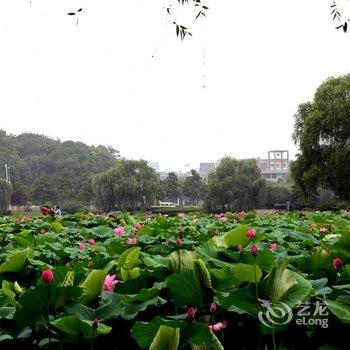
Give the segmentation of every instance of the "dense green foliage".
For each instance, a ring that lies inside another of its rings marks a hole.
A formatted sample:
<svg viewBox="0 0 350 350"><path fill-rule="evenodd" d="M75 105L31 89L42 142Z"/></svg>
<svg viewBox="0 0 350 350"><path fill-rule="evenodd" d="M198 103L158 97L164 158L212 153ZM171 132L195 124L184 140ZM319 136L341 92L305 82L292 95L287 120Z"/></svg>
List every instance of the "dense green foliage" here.
<svg viewBox="0 0 350 350"><path fill-rule="evenodd" d="M78 198L85 203L91 201L91 192L84 190L87 181L86 177L90 174L95 174L106 170L112 166L115 162L118 152L111 147L97 146L99 147L88 146L80 142L67 141L63 142L40 135L26 133L17 136L7 135L4 131L0 131L0 177L3 177L4 163L9 164L13 188L12 203L16 205L24 205L27 201L41 205L46 202L60 203L73 198Z"/></svg>
<svg viewBox="0 0 350 350"><path fill-rule="evenodd" d="M247 210L259 208L264 201L266 193L265 188L266 184L256 163L254 160L238 160L228 157L221 160L215 171L209 175L206 202L206 206L211 210Z"/></svg>
<svg viewBox="0 0 350 350"><path fill-rule="evenodd" d="M154 169L148 166L147 162L143 160L138 161L122 159L117 161L114 167L101 174L96 175L93 179L92 184L96 204L104 211L119 209L124 210L144 209L154 204L158 194L161 190L160 180Z"/></svg>
<svg viewBox="0 0 350 350"><path fill-rule="evenodd" d="M57 219L49 217L36 219L0 219L0 347L28 349L40 348L61 349L143 349L190 349L194 350L257 349L259 342L262 349L273 349L272 335L277 348L348 349L348 334L346 328L350 322L350 250L350 213L339 214L298 212L279 215L256 216L253 212L245 214L208 215L190 214L170 218L123 214L97 215L68 215ZM328 313L319 316L327 322L328 328L310 324L299 325L291 318L288 323L271 328L258 321L257 315L266 318L273 309L280 316L282 306L290 308L296 318L302 301L313 311L320 302ZM40 274L47 268L51 269L53 278L41 279ZM106 283L113 274L118 281L113 285ZM213 330L214 325L222 327L219 331ZM254 229L252 236L247 235Z"/></svg>
<svg viewBox="0 0 350 350"><path fill-rule="evenodd" d="M165 178L162 182L164 189L164 197L166 201L170 201L171 202L176 203L178 198L181 196L181 188L180 184L179 179L176 173L172 172L170 172L167 178Z"/></svg>
<svg viewBox="0 0 350 350"><path fill-rule="evenodd" d="M333 191L341 199L350 200L350 97L350 75L329 79L318 88L315 94L313 102L300 105L295 116L295 128L294 137L296 144L298 144L301 152L292 164L292 175L295 181L305 194L309 195L316 192L319 186Z"/></svg>
<svg viewBox="0 0 350 350"><path fill-rule="evenodd" d="M10 205L12 189L11 185L7 183L4 179L0 178L0 215L7 210L9 205Z"/></svg>
<svg viewBox="0 0 350 350"><path fill-rule="evenodd" d="M182 191L183 196L188 198L190 200L190 204L194 205L197 202L201 199L203 199L205 190L205 184L198 172L192 169L191 171L191 175L186 177L183 182Z"/></svg>

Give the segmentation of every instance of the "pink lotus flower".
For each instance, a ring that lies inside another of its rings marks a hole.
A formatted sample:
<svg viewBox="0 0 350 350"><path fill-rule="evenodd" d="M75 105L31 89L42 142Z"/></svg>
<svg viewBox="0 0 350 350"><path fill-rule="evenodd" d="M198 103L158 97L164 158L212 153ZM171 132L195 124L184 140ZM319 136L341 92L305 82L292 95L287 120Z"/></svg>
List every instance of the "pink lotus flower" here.
<svg viewBox="0 0 350 350"><path fill-rule="evenodd" d="M214 218L219 219L221 216L221 214L214 214L214 216L213 214Z"/></svg>
<svg viewBox="0 0 350 350"><path fill-rule="evenodd" d="M95 243L94 239L89 239L88 242L91 246L95 244Z"/></svg>
<svg viewBox="0 0 350 350"><path fill-rule="evenodd" d="M227 220L228 220L226 216L223 216L218 219L223 222L227 222Z"/></svg>
<svg viewBox="0 0 350 350"><path fill-rule="evenodd" d="M134 226L134 227L138 232L142 227L143 226L139 223L135 223Z"/></svg>
<svg viewBox="0 0 350 350"><path fill-rule="evenodd" d="M186 315L187 319L191 320L192 322L195 318L196 312L196 309L192 307L190 307L187 312Z"/></svg>
<svg viewBox="0 0 350 350"><path fill-rule="evenodd" d="M178 217L182 219L186 217L186 214L184 213L180 213L179 212Z"/></svg>
<svg viewBox="0 0 350 350"><path fill-rule="evenodd" d="M221 330L226 328L228 323L227 322L225 319L224 321L216 323L217 324L209 325L209 329L214 332L217 332Z"/></svg>
<svg viewBox="0 0 350 350"><path fill-rule="evenodd" d="M133 245L137 244L138 240L136 236L134 235L130 237L129 237L127 241L127 242L129 245Z"/></svg>
<svg viewBox="0 0 350 350"><path fill-rule="evenodd" d="M236 214L240 217L242 217L246 214L245 213L244 211L240 211Z"/></svg>
<svg viewBox="0 0 350 350"><path fill-rule="evenodd" d="M51 284L52 283L54 279L54 275L52 271L53 270L47 269L46 269L42 271L41 276L42 280L47 284Z"/></svg>
<svg viewBox="0 0 350 350"><path fill-rule="evenodd" d="M259 249L256 244L254 244L251 246L251 250L250 250L252 255L255 257L258 255Z"/></svg>
<svg viewBox="0 0 350 350"><path fill-rule="evenodd" d="M217 304L213 301L210 306L210 312L212 313L216 313L217 311Z"/></svg>
<svg viewBox="0 0 350 350"><path fill-rule="evenodd" d="M338 271L340 270L343 264L342 260L340 258L336 258L332 260L332 264L334 268Z"/></svg>
<svg viewBox="0 0 350 350"><path fill-rule="evenodd" d="M269 247L272 251L276 250L278 245L276 244L278 243L270 243Z"/></svg>
<svg viewBox="0 0 350 350"><path fill-rule="evenodd" d="M115 275L109 275L109 274L105 277L103 289L110 292L113 292L114 289L116 284L120 283L119 282L115 277L117 276Z"/></svg>
<svg viewBox="0 0 350 350"><path fill-rule="evenodd" d="M320 233L325 233L329 230L327 228L323 227L322 226L319 230Z"/></svg>
<svg viewBox="0 0 350 350"><path fill-rule="evenodd" d="M256 231L253 229L249 229L247 233L247 237L250 239L253 239L256 235Z"/></svg>
<svg viewBox="0 0 350 350"><path fill-rule="evenodd" d="M31 221L31 217L27 216L23 216L22 220L26 222L30 222Z"/></svg>
<svg viewBox="0 0 350 350"><path fill-rule="evenodd" d="M85 249L86 246L84 242L80 242L79 244L78 242L78 248L81 249Z"/></svg>
<svg viewBox="0 0 350 350"><path fill-rule="evenodd" d="M123 235L125 232L125 230L123 226L119 226L114 229L114 233L119 236Z"/></svg>
<svg viewBox="0 0 350 350"><path fill-rule="evenodd" d="M178 236L177 236L175 241L175 245L178 247L180 247L181 246L183 242L181 238Z"/></svg>

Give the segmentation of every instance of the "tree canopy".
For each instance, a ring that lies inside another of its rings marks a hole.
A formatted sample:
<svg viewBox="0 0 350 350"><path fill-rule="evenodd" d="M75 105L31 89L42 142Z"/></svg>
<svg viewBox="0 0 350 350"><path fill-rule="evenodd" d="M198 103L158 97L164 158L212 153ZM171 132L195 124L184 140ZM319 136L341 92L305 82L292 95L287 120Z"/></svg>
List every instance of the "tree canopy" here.
<svg viewBox="0 0 350 350"><path fill-rule="evenodd" d="M124 210L145 209L153 204L161 188L160 183L160 179L153 168L149 167L146 161L142 160L139 161L122 159L117 161L116 165L112 168L101 174L96 175L92 181L92 187L94 192L96 204L104 211L108 211L117 209Z"/></svg>
<svg viewBox="0 0 350 350"><path fill-rule="evenodd" d="M0 131L0 176L3 175L5 163L9 166L11 175L11 181L13 188L13 195L12 202L16 205L23 205L27 201L38 204L48 201L58 203L76 197L87 175L102 172L110 168L115 162L119 152L111 147L100 146L96 147L92 146L88 146L80 142L67 141L63 142L40 135L28 133L21 134L17 136L11 135L7 135L5 131ZM80 195L85 192L81 190Z"/></svg>
<svg viewBox="0 0 350 350"><path fill-rule="evenodd" d="M306 196L316 192L318 187L332 190L341 199L350 200L350 169L349 165L350 161L350 75L331 78L324 82L317 90L314 96L314 100L300 105L295 115L294 138L295 143L299 146L300 152L291 167L292 175L295 181Z"/></svg>
<svg viewBox="0 0 350 350"><path fill-rule="evenodd" d="M206 203L206 207L212 210L219 210L223 211L230 210L247 210L260 207L264 200L266 194L265 190L266 184L257 165L255 160L237 160L229 157L225 157L220 162L215 171L210 174L208 180L208 185Z"/></svg>
<svg viewBox="0 0 350 350"><path fill-rule="evenodd" d="M178 175L174 172L170 172L167 177L163 180L164 192L164 193L166 200L170 201L175 203L177 200L181 195L181 189L179 180Z"/></svg>
<svg viewBox="0 0 350 350"><path fill-rule="evenodd" d="M192 169L191 171L191 175L186 177L184 181L183 182L182 195L190 199L192 205L193 204L194 205L196 201L197 201L203 198L203 193L205 189L204 188L205 184L203 180L197 171Z"/></svg>
<svg viewBox="0 0 350 350"><path fill-rule="evenodd" d="M10 184L5 181L5 179L1 178L0 179L0 214L7 211L9 204L10 206L12 188Z"/></svg>

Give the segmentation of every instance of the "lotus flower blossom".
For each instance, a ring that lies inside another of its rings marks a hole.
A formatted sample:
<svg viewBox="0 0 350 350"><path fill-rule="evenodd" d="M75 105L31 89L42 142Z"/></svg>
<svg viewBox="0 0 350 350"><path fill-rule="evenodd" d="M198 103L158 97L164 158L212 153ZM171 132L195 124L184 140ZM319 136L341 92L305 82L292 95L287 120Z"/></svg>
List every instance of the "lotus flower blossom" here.
<svg viewBox="0 0 350 350"><path fill-rule="evenodd" d="M249 229L247 233L247 237L250 239L253 239L256 235L256 231L253 229Z"/></svg>
<svg viewBox="0 0 350 350"><path fill-rule="evenodd" d="M221 330L226 328L227 326L227 322L225 319L224 321L216 323L212 325L209 325L209 329L214 332L217 332Z"/></svg>
<svg viewBox="0 0 350 350"><path fill-rule="evenodd" d="M212 313L216 313L217 311L217 304L213 301L210 306L210 312Z"/></svg>
<svg viewBox="0 0 350 350"><path fill-rule="evenodd" d="M275 242L271 243L270 243L269 247L272 251L276 250L278 245L276 244L278 243L273 243Z"/></svg>
<svg viewBox="0 0 350 350"><path fill-rule="evenodd" d="M95 240L93 239L89 239L88 242L91 246L95 244Z"/></svg>
<svg viewBox="0 0 350 350"><path fill-rule="evenodd" d="M240 217L242 217L246 214L245 213L244 211L240 211L236 214Z"/></svg>
<svg viewBox="0 0 350 350"><path fill-rule="evenodd" d="M250 249L252 255L255 257L258 255L259 249L257 245L255 244L254 243L251 247L251 251Z"/></svg>
<svg viewBox="0 0 350 350"><path fill-rule="evenodd" d="M319 230L320 233L325 233L329 230L325 227L321 227Z"/></svg>
<svg viewBox="0 0 350 350"><path fill-rule="evenodd" d="M115 277L117 276L115 275L109 275L109 274L105 277L103 289L110 292L113 292L114 289L116 284L120 283L119 282Z"/></svg>
<svg viewBox="0 0 350 350"><path fill-rule="evenodd" d="M128 238L127 242L129 245L133 245L137 244L138 240L136 236L134 235L132 235L132 236Z"/></svg>
<svg viewBox="0 0 350 350"><path fill-rule="evenodd" d="M85 249L86 246L84 242L80 242L79 244L78 242L78 248L81 249Z"/></svg>
<svg viewBox="0 0 350 350"><path fill-rule="evenodd" d="M137 223L134 224L134 228L138 231L142 228L142 225L141 224L137 222Z"/></svg>
<svg viewBox="0 0 350 350"><path fill-rule="evenodd" d="M338 271L340 270L343 264L343 262L340 258L336 258L332 260L332 264L334 268Z"/></svg>
<svg viewBox="0 0 350 350"><path fill-rule="evenodd" d="M175 245L178 247L180 247L181 246L183 242L181 238L178 236L177 236L175 241Z"/></svg>
<svg viewBox="0 0 350 350"><path fill-rule="evenodd" d="M178 217L182 219L186 217L186 214L184 213L180 213L179 212Z"/></svg>
<svg viewBox="0 0 350 350"><path fill-rule="evenodd" d="M195 318L196 312L196 309L192 307L190 307L187 312L186 315L187 319L191 320L192 322Z"/></svg>
<svg viewBox="0 0 350 350"><path fill-rule="evenodd" d="M47 284L51 284L52 283L54 279L54 275L52 271L53 270L47 269L46 269L42 271L41 276L42 280Z"/></svg>
<svg viewBox="0 0 350 350"><path fill-rule="evenodd" d="M125 230L123 226L119 226L114 229L114 233L119 236L123 235L125 232Z"/></svg>
<svg viewBox="0 0 350 350"><path fill-rule="evenodd" d="M219 219L220 221L225 222L228 220L226 216L221 216Z"/></svg>

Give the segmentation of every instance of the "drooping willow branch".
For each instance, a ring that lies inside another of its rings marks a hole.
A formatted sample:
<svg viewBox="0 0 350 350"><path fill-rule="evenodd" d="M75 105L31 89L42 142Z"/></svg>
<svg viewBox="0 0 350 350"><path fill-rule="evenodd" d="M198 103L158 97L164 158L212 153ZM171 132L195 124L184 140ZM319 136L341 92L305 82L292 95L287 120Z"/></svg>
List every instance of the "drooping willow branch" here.
<svg viewBox="0 0 350 350"><path fill-rule="evenodd" d="M343 29L344 33L346 33L348 28L348 21L350 21L349 19L347 19L343 20L342 16L337 6L336 0L335 2L334 0L331 6L330 5L331 9L332 20L338 22L338 24L336 27L336 29Z"/></svg>
<svg viewBox="0 0 350 350"><path fill-rule="evenodd" d="M205 5L203 4L203 0L177 0L177 3L182 4L180 5L191 4L198 9L194 18L194 22L198 19L206 16L206 12L209 8ZM178 23L176 19L171 20L175 26L176 34L176 36L181 38L183 41L187 34L188 35L192 36L191 32L189 31L188 27L185 26ZM166 9L168 15L172 17L172 5L170 4Z"/></svg>

